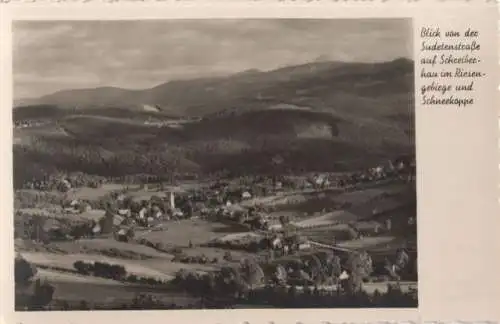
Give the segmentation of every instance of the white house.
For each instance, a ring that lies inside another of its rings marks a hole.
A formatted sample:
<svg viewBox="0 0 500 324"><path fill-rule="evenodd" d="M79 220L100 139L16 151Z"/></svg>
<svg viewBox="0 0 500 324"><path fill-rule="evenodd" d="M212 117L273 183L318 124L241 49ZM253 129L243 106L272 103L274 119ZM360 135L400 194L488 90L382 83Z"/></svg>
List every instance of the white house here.
<svg viewBox="0 0 500 324"><path fill-rule="evenodd" d="M242 199L249 199L253 196L247 191L246 191L242 193Z"/></svg>
<svg viewBox="0 0 500 324"><path fill-rule="evenodd" d="M315 180L314 180L316 185L319 185L317 186L323 185L324 181L324 177L322 176L318 176L318 178L317 176Z"/></svg>
<svg viewBox="0 0 500 324"><path fill-rule="evenodd" d="M178 218L182 218L184 215L182 211L178 209L175 209L173 212L173 216Z"/></svg>
<svg viewBox="0 0 500 324"><path fill-rule="evenodd" d="M144 206L139 212L138 217L140 219L146 219L147 214L147 210Z"/></svg>
<svg viewBox="0 0 500 324"><path fill-rule="evenodd" d="M158 219L162 217L163 214L159 209L154 215L155 218Z"/></svg>
<svg viewBox="0 0 500 324"><path fill-rule="evenodd" d="M92 227L92 232L95 234L97 234L101 232L101 226L98 224L97 223L94 227L93 229Z"/></svg>
<svg viewBox="0 0 500 324"><path fill-rule="evenodd" d="M132 214L131 213L129 209L120 209L119 208L118 213L121 216L128 217Z"/></svg>
<svg viewBox="0 0 500 324"><path fill-rule="evenodd" d="M271 244L274 250L275 249L281 249L282 247L281 239L278 237L277 237L273 239Z"/></svg>
<svg viewBox="0 0 500 324"><path fill-rule="evenodd" d="M340 280L347 280L349 277L349 275L345 270L340 274L339 279Z"/></svg>
<svg viewBox="0 0 500 324"><path fill-rule="evenodd" d="M64 212L76 214L79 212L78 210L72 207L66 207L65 209L64 207Z"/></svg>
<svg viewBox="0 0 500 324"><path fill-rule="evenodd" d="M311 248L311 244L308 242L303 242L305 243L300 243L298 247L300 251L301 250L307 250Z"/></svg>

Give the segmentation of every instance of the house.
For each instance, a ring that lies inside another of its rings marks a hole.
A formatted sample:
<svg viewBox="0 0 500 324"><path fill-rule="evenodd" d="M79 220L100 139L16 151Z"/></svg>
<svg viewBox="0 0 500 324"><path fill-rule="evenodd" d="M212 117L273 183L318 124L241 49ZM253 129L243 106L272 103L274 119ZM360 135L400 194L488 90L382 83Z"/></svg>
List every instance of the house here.
<svg viewBox="0 0 500 324"><path fill-rule="evenodd" d="M65 207L64 210L64 212L68 213L72 213L75 214L79 212L78 210L72 207Z"/></svg>
<svg viewBox="0 0 500 324"><path fill-rule="evenodd" d="M118 237L119 236L125 236L127 231L125 231L127 230L123 228L121 229L116 233Z"/></svg>
<svg viewBox="0 0 500 324"><path fill-rule="evenodd" d="M157 210L157 211L153 213L153 217L156 219L158 219L162 217L163 215L162 211L161 210Z"/></svg>
<svg viewBox="0 0 500 324"><path fill-rule="evenodd" d="M206 216L209 215L211 210L209 208L205 207L204 207L200 209L200 213L202 216Z"/></svg>
<svg viewBox="0 0 500 324"><path fill-rule="evenodd" d="M280 237L278 235L271 240L271 245L274 250L282 249L282 242Z"/></svg>
<svg viewBox="0 0 500 324"><path fill-rule="evenodd" d="M128 242L133 238L134 234L133 230L130 228L120 228L115 234L116 241L117 240L123 242Z"/></svg>
<svg viewBox="0 0 500 324"><path fill-rule="evenodd" d="M98 223L92 228L92 232L93 234L97 234L101 233L101 229L102 231L100 224Z"/></svg>
<svg viewBox="0 0 500 324"><path fill-rule="evenodd" d="M253 196L249 193L251 192L246 191L242 193L242 199L251 199L252 197Z"/></svg>
<svg viewBox="0 0 500 324"><path fill-rule="evenodd" d="M381 179L385 177L384 167L382 166L378 166L369 170L370 173L374 179Z"/></svg>
<svg viewBox="0 0 500 324"><path fill-rule="evenodd" d="M148 209L145 207L141 208L141 209L138 214L138 218L142 220L145 220L147 217Z"/></svg>
<svg viewBox="0 0 500 324"><path fill-rule="evenodd" d="M311 244L308 242L301 242L303 243L299 243L298 247L299 251L307 250L311 249Z"/></svg>
<svg viewBox="0 0 500 324"><path fill-rule="evenodd" d="M74 213L78 212L80 204L78 200L75 199L65 203L64 202L62 206L64 211L70 213Z"/></svg>
<svg viewBox="0 0 500 324"><path fill-rule="evenodd" d="M348 273L345 270L340 274L339 279L339 280L343 281L349 279L349 277L350 277Z"/></svg>
<svg viewBox="0 0 500 324"><path fill-rule="evenodd" d="M172 216L175 218L182 218L184 217L184 213L179 209L174 209L176 210L173 210Z"/></svg>
<svg viewBox="0 0 500 324"><path fill-rule="evenodd" d="M226 207L225 207L223 211L223 214L232 218L234 217L241 216L244 220L246 217L246 210L242 207L238 205L230 205Z"/></svg>
<svg viewBox="0 0 500 324"><path fill-rule="evenodd" d="M307 181L306 180L303 184L304 188L307 189L313 188L313 184L311 182Z"/></svg>
<svg viewBox="0 0 500 324"><path fill-rule="evenodd" d="M328 181L327 177L324 175L318 175L313 181L316 186L322 186L326 185L326 181Z"/></svg>
<svg viewBox="0 0 500 324"><path fill-rule="evenodd" d="M131 215L131 211L128 209L119 209L118 211L118 215L125 217L130 217Z"/></svg>
<svg viewBox="0 0 500 324"><path fill-rule="evenodd" d="M60 191L66 192L70 190L72 188L71 183L66 179L64 179L60 182L59 187Z"/></svg>

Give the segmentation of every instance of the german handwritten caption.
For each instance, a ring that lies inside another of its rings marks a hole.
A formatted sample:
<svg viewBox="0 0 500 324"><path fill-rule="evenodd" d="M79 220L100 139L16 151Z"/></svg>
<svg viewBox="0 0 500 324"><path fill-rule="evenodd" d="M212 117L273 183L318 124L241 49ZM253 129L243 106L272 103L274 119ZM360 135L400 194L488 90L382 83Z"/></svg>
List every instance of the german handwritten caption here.
<svg viewBox="0 0 500 324"><path fill-rule="evenodd" d="M480 69L481 57L480 32L470 27L463 30L444 30L439 27L427 26L421 28L420 35L421 40L420 59L421 70L418 71L422 84L420 88L421 102L423 106L452 106L461 108L475 104L475 90L480 79L485 77L487 73Z"/></svg>

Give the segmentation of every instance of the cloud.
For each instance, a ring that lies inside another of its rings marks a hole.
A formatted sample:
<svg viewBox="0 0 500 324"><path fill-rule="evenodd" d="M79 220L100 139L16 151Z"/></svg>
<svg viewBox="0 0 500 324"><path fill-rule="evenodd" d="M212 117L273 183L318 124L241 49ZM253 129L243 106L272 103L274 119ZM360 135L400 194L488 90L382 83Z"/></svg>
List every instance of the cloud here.
<svg viewBox="0 0 500 324"><path fill-rule="evenodd" d="M299 64L316 60L367 61L383 61L403 56L412 56L411 21L399 19L314 20L298 19L198 19L193 20L101 21L17 21L13 25L15 98L37 96L67 88L114 86L133 88L150 87L169 80L234 73L249 69L267 70L291 64Z"/></svg>

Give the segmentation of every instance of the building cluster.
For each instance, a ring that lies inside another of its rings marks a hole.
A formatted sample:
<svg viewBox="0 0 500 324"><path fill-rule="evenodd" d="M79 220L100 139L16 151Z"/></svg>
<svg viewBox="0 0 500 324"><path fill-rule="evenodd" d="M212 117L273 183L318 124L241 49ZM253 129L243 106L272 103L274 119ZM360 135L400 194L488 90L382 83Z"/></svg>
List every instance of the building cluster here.
<svg viewBox="0 0 500 324"><path fill-rule="evenodd" d="M416 173L416 161L415 156L403 156L393 160L389 160L385 163L362 171L352 173L341 177L338 181L339 186L355 185L360 183L393 179L402 179L408 181L415 181Z"/></svg>
<svg viewBox="0 0 500 324"><path fill-rule="evenodd" d="M29 120L23 120L21 121L17 121L14 123L14 127L15 129L19 129L26 128L43 126L44 125L49 123L45 121Z"/></svg>

